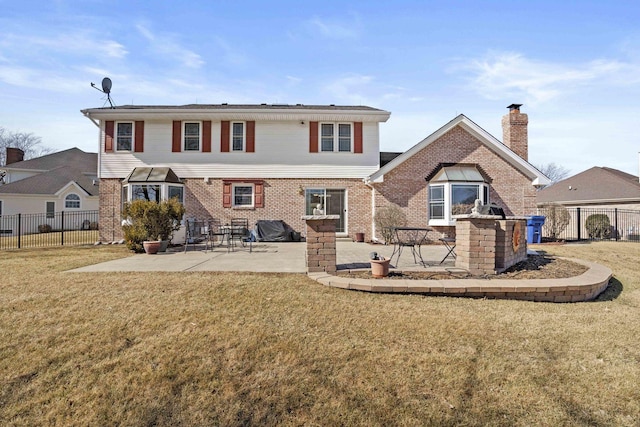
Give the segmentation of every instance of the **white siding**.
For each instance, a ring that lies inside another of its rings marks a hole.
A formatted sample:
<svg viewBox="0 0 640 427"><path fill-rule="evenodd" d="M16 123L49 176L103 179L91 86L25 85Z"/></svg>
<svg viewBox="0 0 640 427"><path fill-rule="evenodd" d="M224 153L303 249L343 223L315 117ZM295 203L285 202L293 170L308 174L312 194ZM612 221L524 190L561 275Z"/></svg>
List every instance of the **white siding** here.
<svg viewBox="0 0 640 427"><path fill-rule="evenodd" d="M146 120L145 124L144 153L104 153L104 138L101 138L100 173L101 178L124 178L134 167L151 166L169 166L181 178L197 177L226 178L242 177L279 178L363 178L377 170L379 163L379 135L377 122L363 122L363 153L350 153L328 152L309 153L309 122L291 121L283 122L271 121L255 122L255 152L220 152L220 122L212 121L212 149L210 153L196 152L172 153L172 120L154 121Z"/></svg>

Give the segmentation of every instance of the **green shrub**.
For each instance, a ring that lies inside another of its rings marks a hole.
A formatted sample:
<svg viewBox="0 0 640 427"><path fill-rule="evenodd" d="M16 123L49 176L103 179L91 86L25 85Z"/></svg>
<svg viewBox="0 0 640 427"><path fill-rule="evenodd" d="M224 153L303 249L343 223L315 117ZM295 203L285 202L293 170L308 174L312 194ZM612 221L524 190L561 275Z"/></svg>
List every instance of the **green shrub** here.
<svg viewBox="0 0 640 427"><path fill-rule="evenodd" d="M388 206L379 208L376 211L374 218L376 229L380 233L384 240L385 244L391 243L393 239L393 227L397 227L406 226L407 222L406 214L404 212L398 205L393 204Z"/></svg>
<svg viewBox="0 0 640 427"><path fill-rule="evenodd" d="M142 242L146 240L170 240L173 231L178 230L180 226L180 222L185 212L185 208L177 199L173 198L159 203L153 201L143 200L136 200L130 203L125 204L123 215L127 223L123 226L126 244L128 248L137 252L143 251Z"/></svg>
<svg viewBox="0 0 640 427"><path fill-rule="evenodd" d="M569 212L564 206L557 204L545 204L540 209L540 214L545 216L545 222L543 226L543 230L545 235L553 240L557 240L569 223L571 218Z"/></svg>
<svg viewBox="0 0 640 427"><path fill-rule="evenodd" d="M585 222L585 227L587 230L590 239L606 239L611 237L611 226L609 217L605 214L593 214L588 216Z"/></svg>

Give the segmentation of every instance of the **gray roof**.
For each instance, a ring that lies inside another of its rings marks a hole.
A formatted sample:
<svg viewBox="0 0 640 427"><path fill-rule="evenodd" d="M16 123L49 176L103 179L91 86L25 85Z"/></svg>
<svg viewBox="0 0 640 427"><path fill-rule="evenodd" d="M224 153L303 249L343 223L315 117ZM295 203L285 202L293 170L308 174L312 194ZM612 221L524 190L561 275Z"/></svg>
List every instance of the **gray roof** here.
<svg viewBox="0 0 640 427"><path fill-rule="evenodd" d="M97 153L87 153L75 147L62 151L53 153L36 158L13 163L1 168L6 170L17 169L24 169L48 171L63 166L74 166L81 169L87 173L97 173Z"/></svg>
<svg viewBox="0 0 640 427"><path fill-rule="evenodd" d="M0 194L30 194L51 195L56 193L68 184L73 181L91 196L98 196L98 186L94 184L92 177L97 176L97 153L87 153L77 148L73 148L40 157L10 164L1 168L8 170L24 170L43 171L37 175L6 184L0 186Z"/></svg>
<svg viewBox="0 0 640 427"><path fill-rule="evenodd" d="M169 167L138 167L133 169L131 173L124 179L123 183L148 182L158 182L181 183L180 179L177 176Z"/></svg>
<svg viewBox="0 0 640 427"><path fill-rule="evenodd" d="M553 202L568 204L593 203L603 203L640 201L640 183L638 177L616 169L605 167L594 167L558 182L541 190L537 194L537 204Z"/></svg>
<svg viewBox="0 0 640 427"><path fill-rule="evenodd" d="M343 106L331 104L327 105L284 104L224 104L205 104L171 105L129 105L117 106L113 108L107 107L88 109L96 111L101 110L171 110L237 110L251 109L278 110L331 110L340 111L344 110L375 111L384 112L382 110L366 106Z"/></svg>

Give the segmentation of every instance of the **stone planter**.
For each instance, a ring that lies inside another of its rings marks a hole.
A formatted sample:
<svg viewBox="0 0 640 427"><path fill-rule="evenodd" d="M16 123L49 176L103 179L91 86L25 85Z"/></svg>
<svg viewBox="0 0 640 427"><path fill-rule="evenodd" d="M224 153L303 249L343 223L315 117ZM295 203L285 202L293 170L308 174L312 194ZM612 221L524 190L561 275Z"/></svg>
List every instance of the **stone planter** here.
<svg viewBox="0 0 640 427"><path fill-rule="evenodd" d="M383 259L375 260L370 260L371 268L371 273L373 277L378 278L387 277L389 273L389 267L390 259Z"/></svg>
<svg viewBox="0 0 640 427"><path fill-rule="evenodd" d="M147 254L157 254L159 250L161 245L161 241L143 241L143 245L144 249Z"/></svg>

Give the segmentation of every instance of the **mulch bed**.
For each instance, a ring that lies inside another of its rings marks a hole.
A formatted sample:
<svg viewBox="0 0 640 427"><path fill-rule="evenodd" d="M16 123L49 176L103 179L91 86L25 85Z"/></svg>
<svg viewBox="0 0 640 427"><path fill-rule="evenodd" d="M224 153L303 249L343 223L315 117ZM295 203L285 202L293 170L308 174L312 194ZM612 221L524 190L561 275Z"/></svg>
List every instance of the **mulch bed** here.
<svg viewBox="0 0 640 427"><path fill-rule="evenodd" d="M475 276L454 267L445 272L412 271L400 272L391 271L387 279L393 279L437 280L456 279L487 278L494 279L539 279L566 278L578 276L588 270L586 266L570 261L546 256L534 255L521 262L514 265L504 272L497 275ZM356 271L337 272L337 276L368 279L373 277L369 270Z"/></svg>

